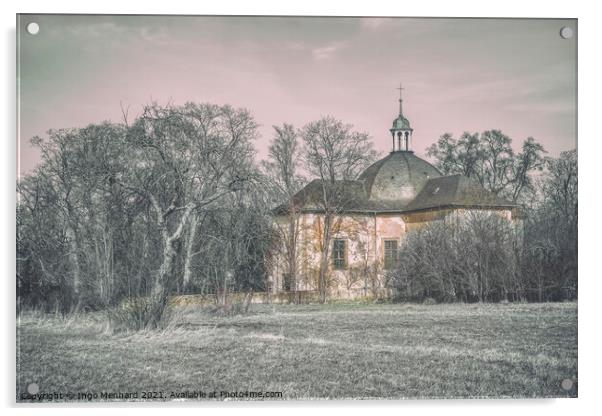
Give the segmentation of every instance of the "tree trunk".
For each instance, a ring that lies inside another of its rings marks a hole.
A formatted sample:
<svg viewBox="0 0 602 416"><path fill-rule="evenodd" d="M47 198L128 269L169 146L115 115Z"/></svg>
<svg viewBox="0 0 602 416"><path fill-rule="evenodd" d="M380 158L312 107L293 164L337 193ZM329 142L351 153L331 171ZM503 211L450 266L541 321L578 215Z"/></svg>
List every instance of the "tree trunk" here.
<svg viewBox="0 0 602 416"><path fill-rule="evenodd" d="M174 245L176 242L168 237L164 243L163 262L157 275L150 298L150 315L148 325L151 328L156 328L161 320L163 316L167 303L174 268L176 252Z"/></svg>
<svg viewBox="0 0 602 416"><path fill-rule="evenodd" d="M72 275L72 281L75 305L74 304L76 313L79 308L81 300L81 271L79 259L79 246L76 232L71 225L67 225L66 232L70 247L68 258L70 262Z"/></svg>
<svg viewBox="0 0 602 416"><path fill-rule="evenodd" d="M162 226L163 248L163 261L154 283L150 298L150 314L147 325L151 328L156 328L163 316L165 310L173 279L176 258L180 241L183 231L184 226L187 222L188 218L194 209L194 205L189 205L182 215L175 231L170 235L163 220L158 220ZM159 218L162 215L161 210L157 209Z"/></svg>
<svg viewBox="0 0 602 416"><path fill-rule="evenodd" d="M245 314L249 312L250 306L252 302L253 295L254 293L252 289L250 292L249 292L245 295L244 304L244 312Z"/></svg>
<svg viewBox="0 0 602 416"><path fill-rule="evenodd" d="M190 220L190 227L188 236L186 244L186 254L184 266L183 281L182 285L183 287L183 291L186 292L189 290L192 273L191 267L192 263L194 243L196 235L198 223L198 216L193 214Z"/></svg>
<svg viewBox="0 0 602 416"><path fill-rule="evenodd" d="M331 215L327 213L324 218L323 239L323 244L322 248L320 265L319 274L319 281L318 283L321 303L326 303L326 294L327 290L326 285L326 278L328 267L328 258L330 241L331 225Z"/></svg>
<svg viewBox="0 0 602 416"><path fill-rule="evenodd" d="M295 292L297 289L297 278L296 274L297 270L297 226L296 213L293 211L295 207L291 207L291 210L289 220L289 242L288 240L289 248L288 252L289 256L288 267L290 290Z"/></svg>

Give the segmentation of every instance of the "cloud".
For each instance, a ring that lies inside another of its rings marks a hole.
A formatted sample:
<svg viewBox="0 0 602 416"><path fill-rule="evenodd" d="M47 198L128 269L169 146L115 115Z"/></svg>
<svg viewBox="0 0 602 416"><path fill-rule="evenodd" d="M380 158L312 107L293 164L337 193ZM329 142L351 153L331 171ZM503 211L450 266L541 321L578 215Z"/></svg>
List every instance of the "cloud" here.
<svg viewBox="0 0 602 416"><path fill-rule="evenodd" d="M362 28L371 31L375 31L383 29L389 27L396 21L392 18L368 17L360 19L360 24Z"/></svg>
<svg viewBox="0 0 602 416"><path fill-rule="evenodd" d="M173 43L169 37L166 30L163 28L151 28L143 26L139 28L138 34L140 38L146 42L160 45L164 45Z"/></svg>
<svg viewBox="0 0 602 416"><path fill-rule="evenodd" d="M53 28L53 32L64 35L66 33L71 39L87 39L91 38L96 39L112 35L122 35L127 32L127 28L123 26L119 25L114 22L105 22L91 23L85 22L70 25L66 24L64 26L57 28Z"/></svg>
<svg viewBox="0 0 602 416"><path fill-rule="evenodd" d="M568 99L564 101L541 102L537 103L515 103L505 107L506 110L524 113L539 113L551 115L560 114L573 115L575 110L575 103Z"/></svg>
<svg viewBox="0 0 602 416"><path fill-rule="evenodd" d="M322 60L331 58L335 53L347 46L345 42L333 42L328 45L312 49L312 55L315 60Z"/></svg>

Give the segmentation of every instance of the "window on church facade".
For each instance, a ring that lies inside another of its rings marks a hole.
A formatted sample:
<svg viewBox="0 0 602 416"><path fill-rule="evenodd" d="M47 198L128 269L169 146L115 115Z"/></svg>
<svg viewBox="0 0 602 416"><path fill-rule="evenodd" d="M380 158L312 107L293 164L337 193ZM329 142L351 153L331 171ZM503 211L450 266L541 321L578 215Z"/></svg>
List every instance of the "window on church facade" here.
<svg viewBox="0 0 602 416"><path fill-rule="evenodd" d="M346 269L346 240L340 239L335 239L333 242L333 250L332 254L333 260L333 265L334 269Z"/></svg>
<svg viewBox="0 0 602 416"><path fill-rule="evenodd" d="M283 273L282 276L282 289L285 291L290 291L291 289L291 283L290 274L288 273Z"/></svg>
<svg viewBox="0 0 602 416"><path fill-rule="evenodd" d="M384 267L387 271L395 268L397 263L398 255L398 240L384 240Z"/></svg>

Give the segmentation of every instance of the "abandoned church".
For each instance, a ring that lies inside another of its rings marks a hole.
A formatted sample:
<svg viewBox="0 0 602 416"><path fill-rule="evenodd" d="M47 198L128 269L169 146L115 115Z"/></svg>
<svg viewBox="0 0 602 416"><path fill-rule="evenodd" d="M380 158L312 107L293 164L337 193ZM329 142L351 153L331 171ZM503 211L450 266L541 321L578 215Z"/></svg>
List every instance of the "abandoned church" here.
<svg viewBox="0 0 602 416"><path fill-rule="evenodd" d="M412 149L413 129L402 111L402 97L399 98L399 115L393 121L390 131L392 139L392 150L387 156L368 167L356 180L336 182L337 208L330 220L332 225L330 239L323 240L325 213L322 182L318 179L311 181L290 200L275 209L276 223L288 240L295 232L295 249L292 254L283 249L275 256L269 280L270 293L289 292L313 292L319 290L320 282L319 273L323 250L323 241L329 241L326 277L322 279L328 299L371 297L385 297L391 295L385 284L386 273L394 268L399 260L398 251L407 233L432 222L454 218L475 210L494 212L512 221L517 216L518 206L487 191L475 180L461 175L443 176L435 166L415 154ZM290 261L294 262L294 278L290 278Z"/></svg>

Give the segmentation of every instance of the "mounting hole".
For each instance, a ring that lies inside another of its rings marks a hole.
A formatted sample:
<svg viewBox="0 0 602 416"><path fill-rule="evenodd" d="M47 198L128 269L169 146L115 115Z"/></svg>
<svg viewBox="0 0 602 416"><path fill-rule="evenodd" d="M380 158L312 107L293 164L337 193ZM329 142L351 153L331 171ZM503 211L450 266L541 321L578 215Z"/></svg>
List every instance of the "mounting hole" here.
<svg viewBox="0 0 602 416"><path fill-rule="evenodd" d="M39 385L36 383L30 383L27 387L27 392L32 395L34 395L38 393L39 391Z"/></svg>
<svg viewBox="0 0 602 416"><path fill-rule="evenodd" d="M561 382L561 386L564 390L568 391L572 389L573 385L573 381L570 379L565 379Z"/></svg>
<svg viewBox="0 0 602 416"><path fill-rule="evenodd" d="M39 31L40 29L39 25L35 22L30 22L26 27L27 32L32 35L36 35Z"/></svg>
<svg viewBox="0 0 602 416"><path fill-rule="evenodd" d="M569 39L573 37L573 29L570 27L565 26L560 29L560 36L564 39Z"/></svg>

